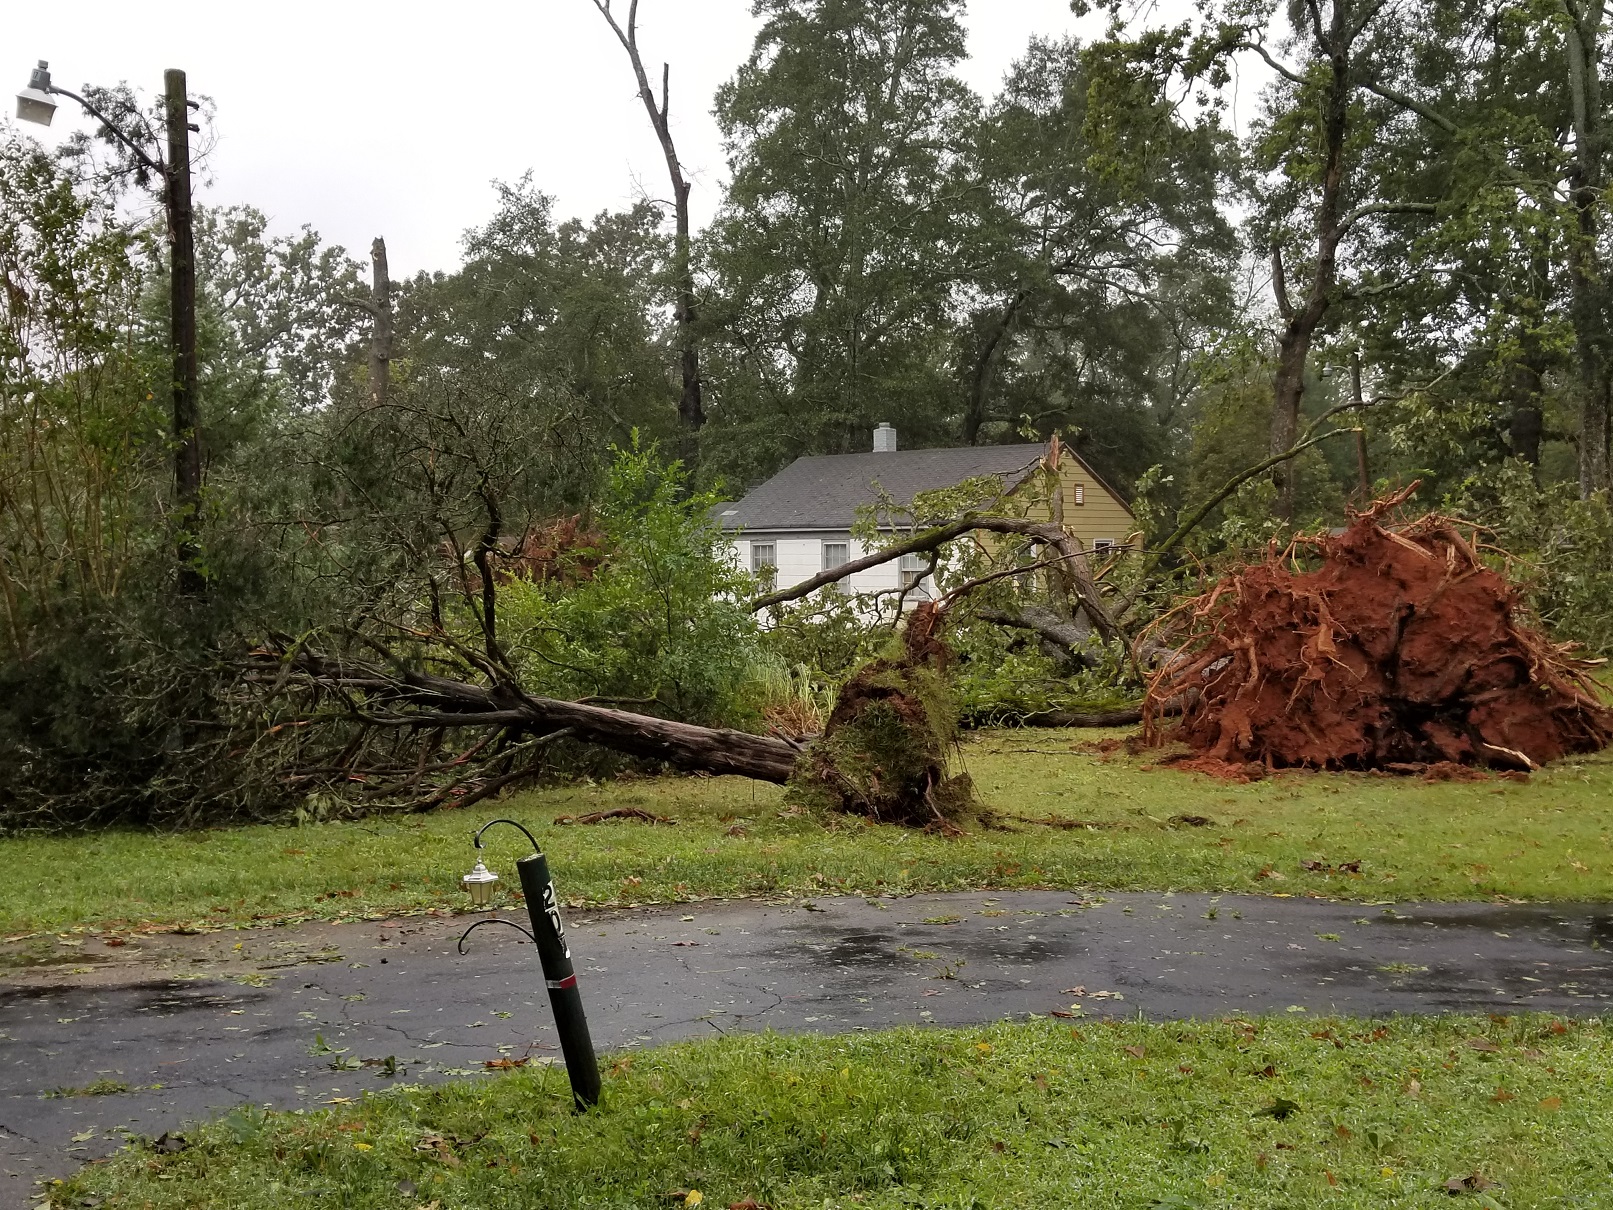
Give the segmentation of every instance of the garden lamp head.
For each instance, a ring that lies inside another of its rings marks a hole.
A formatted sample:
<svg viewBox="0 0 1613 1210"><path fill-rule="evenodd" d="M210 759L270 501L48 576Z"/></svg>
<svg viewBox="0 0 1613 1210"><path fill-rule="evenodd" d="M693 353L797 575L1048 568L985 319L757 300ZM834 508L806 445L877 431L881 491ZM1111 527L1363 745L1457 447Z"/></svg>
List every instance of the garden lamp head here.
<svg viewBox="0 0 1613 1210"><path fill-rule="evenodd" d="M496 873L488 869L482 861L478 859L472 871L464 876L461 881L471 897L473 910L487 910L491 908L494 888L499 879Z"/></svg>
<svg viewBox="0 0 1613 1210"><path fill-rule="evenodd" d="M16 115L18 119L49 126L57 106L50 94L53 90L47 61L41 60L31 74L28 87L16 94Z"/></svg>

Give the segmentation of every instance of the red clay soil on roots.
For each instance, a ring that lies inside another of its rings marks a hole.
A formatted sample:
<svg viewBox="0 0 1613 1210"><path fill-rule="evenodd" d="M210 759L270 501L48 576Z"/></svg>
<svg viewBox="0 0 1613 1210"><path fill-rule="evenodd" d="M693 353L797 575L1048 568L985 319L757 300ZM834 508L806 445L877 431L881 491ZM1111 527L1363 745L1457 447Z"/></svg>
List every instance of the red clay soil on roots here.
<svg viewBox="0 0 1613 1210"><path fill-rule="evenodd" d="M1517 769L1537 766L1565 754L1596 751L1613 742L1613 713L1601 704L1585 670L1595 664L1576 658L1521 620L1516 588L1484 562L1454 521L1434 514L1391 529L1383 516L1409 496L1409 490L1353 517L1344 533L1297 539L1287 552L1223 577L1212 591L1177 608L1160 623L1159 633L1179 653L1154 676L1144 708L1148 738L1182 740L1206 759L1240 769L1248 766L1419 771L1442 762ZM1186 702L1179 726L1162 735L1164 703ZM1307 553L1321 560L1312 571L1295 570Z"/></svg>

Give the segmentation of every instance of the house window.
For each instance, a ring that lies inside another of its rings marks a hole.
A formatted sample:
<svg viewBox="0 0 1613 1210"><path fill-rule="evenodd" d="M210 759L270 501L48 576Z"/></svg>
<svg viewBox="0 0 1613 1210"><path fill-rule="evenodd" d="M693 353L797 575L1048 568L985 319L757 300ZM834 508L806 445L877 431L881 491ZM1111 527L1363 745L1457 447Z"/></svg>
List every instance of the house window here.
<svg viewBox="0 0 1613 1210"><path fill-rule="evenodd" d="M822 570L828 571L842 566L851 560L849 542L834 542L824 541L822 545ZM830 587L837 591L845 592L849 589L845 579L833 583Z"/></svg>
<svg viewBox="0 0 1613 1210"><path fill-rule="evenodd" d="M753 542L751 544L751 569L760 581L770 589L775 585L777 568L776 544L772 542Z"/></svg>
<svg viewBox="0 0 1613 1210"><path fill-rule="evenodd" d="M900 583L903 590L911 590L917 587L928 571L928 560L921 554L906 554L900 557Z"/></svg>
<svg viewBox="0 0 1613 1210"><path fill-rule="evenodd" d="M1084 505L1084 484L1077 483L1073 487L1073 501L1075 505Z"/></svg>
<svg viewBox="0 0 1613 1210"><path fill-rule="evenodd" d="M1094 553L1102 552L1110 549L1114 547L1115 543L1112 539L1106 538L1097 538L1092 540L1092 549Z"/></svg>

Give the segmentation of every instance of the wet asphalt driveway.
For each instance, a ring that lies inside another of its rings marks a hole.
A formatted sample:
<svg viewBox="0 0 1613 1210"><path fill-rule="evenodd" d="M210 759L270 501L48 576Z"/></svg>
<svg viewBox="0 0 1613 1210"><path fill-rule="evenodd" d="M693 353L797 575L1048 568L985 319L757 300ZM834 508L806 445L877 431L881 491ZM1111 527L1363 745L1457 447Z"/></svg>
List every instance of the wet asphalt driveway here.
<svg viewBox="0 0 1613 1210"><path fill-rule="evenodd" d="M1304 1008L1312 1014L1537 1010L1581 1014L1603 1012L1613 994L1613 905L1361 905L1309 899L1114 893L1095 901L1053 891L771 903L731 902L576 916L569 923L571 943L597 1047L610 1050L741 1030L840 1031L908 1024L964 1025L1051 1011L1180 1018ZM467 917L227 933L101 952L88 940L75 974L36 972L0 985L0 1207L27 1206L39 1178L60 1175L119 1146L126 1132L151 1136L244 1102L292 1108L351 1098L399 1079L415 1081L482 1072L486 1061L558 1053L535 952L513 929L478 929L462 958L454 948ZM103 1096L51 1095L100 1081L130 1088Z"/></svg>

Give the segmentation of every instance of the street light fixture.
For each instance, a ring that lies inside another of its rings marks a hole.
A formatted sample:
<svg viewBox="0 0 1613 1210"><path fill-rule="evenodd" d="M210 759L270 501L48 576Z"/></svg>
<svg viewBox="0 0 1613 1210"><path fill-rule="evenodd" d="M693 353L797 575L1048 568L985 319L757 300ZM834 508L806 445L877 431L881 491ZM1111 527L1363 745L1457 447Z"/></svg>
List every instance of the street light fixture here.
<svg viewBox="0 0 1613 1210"><path fill-rule="evenodd" d="M57 106L50 96L52 89L47 60L41 60L31 74L29 85L18 93L16 115L18 119L49 126Z"/></svg>
<svg viewBox="0 0 1613 1210"><path fill-rule="evenodd" d="M459 949L462 954L465 939L477 928L487 924L506 924L526 934L537 948L576 1105L581 1110L597 1104L601 1085L597 1060L589 1031L552 879L539 843L524 826L511 819L495 819L483 825L474 835L474 848L481 851L483 834L496 823L516 827L531 842L534 851L515 862L532 927L530 932L514 922L496 916L476 921L460 936ZM474 869L461 879L477 911L489 908L498 877L478 857Z"/></svg>
<svg viewBox="0 0 1613 1210"><path fill-rule="evenodd" d="M199 416L195 267L189 133L200 128L189 122L190 111L199 106L187 98L185 72L172 68L165 72L166 157L151 154L132 139L89 99L52 83L47 61L41 60L31 74L28 86L16 94L18 119L49 126L57 106L54 95L70 97L101 123L104 131L123 145L142 167L163 180L162 198L166 209L170 252L170 338L172 365L172 429L177 529L176 544L179 589L184 596L199 596L205 587L197 535L201 509L202 467Z"/></svg>

